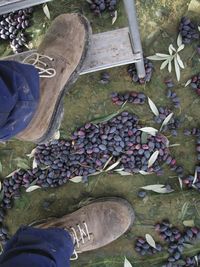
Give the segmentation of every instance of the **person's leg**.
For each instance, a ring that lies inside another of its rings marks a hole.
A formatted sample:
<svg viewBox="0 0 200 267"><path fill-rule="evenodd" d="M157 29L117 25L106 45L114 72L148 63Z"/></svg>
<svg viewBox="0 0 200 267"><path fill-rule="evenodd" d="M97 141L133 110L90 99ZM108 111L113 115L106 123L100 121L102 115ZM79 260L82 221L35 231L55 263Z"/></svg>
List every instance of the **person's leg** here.
<svg viewBox="0 0 200 267"><path fill-rule="evenodd" d="M34 267L70 267L70 258L74 250L74 246L70 234L65 230L57 228L44 229L40 229L29 227L21 227L13 237L7 244L1 257L0 258L0 267L28 267L26 266Z"/></svg>

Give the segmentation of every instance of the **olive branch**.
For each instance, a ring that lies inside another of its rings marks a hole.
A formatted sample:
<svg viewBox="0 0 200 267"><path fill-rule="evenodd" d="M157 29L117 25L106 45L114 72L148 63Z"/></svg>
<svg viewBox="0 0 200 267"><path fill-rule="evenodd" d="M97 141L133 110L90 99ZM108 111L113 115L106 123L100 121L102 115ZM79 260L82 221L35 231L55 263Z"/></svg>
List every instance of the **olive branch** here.
<svg viewBox="0 0 200 267"><path fill-rule="evenodd" d="M151 60L164 61L161 65L160 68L160 70L164 69L167 65L168 66L168 70L171 74L172 68L172 64L174 60L174 65L176 76L178 81L180 80L180 76L181 70L185 68L183 62L180 57L179 52L184 49L185 45L182 42L182 38L181 34L179 34L177 40L177 44L178 48L176 49L171 43L168 48L169 52L169 54L157 53L155 55L147 57L147 58Z"/></svg>

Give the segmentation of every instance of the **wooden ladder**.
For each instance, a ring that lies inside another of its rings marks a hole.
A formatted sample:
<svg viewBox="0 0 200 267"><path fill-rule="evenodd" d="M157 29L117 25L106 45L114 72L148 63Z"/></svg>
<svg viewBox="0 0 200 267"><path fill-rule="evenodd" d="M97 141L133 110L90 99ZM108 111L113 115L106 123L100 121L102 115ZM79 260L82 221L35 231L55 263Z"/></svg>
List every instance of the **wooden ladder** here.
<svg viewBox="0 0 200 267"><path fill-rule="evenodd" d="M145 77L145 71L143 58L143 54L140 36L138 26L135 4L135 0L124 0L125 9L128 17L129 27L119 29L96 34L92 35L91 47L88 56L85 61L82 69L81 74L85 74L119 66L126 65L131 63L135 63L137 71L139 78ZM35 50L29 51L14 55L5 58L3 59L10 60L14 60L21 61ZM35 1L23 0L13 1L9 0L12 2L32 2L31 6L36 2L48 2L46 1ZM23 7L20 6L19 9Z"/></svg>

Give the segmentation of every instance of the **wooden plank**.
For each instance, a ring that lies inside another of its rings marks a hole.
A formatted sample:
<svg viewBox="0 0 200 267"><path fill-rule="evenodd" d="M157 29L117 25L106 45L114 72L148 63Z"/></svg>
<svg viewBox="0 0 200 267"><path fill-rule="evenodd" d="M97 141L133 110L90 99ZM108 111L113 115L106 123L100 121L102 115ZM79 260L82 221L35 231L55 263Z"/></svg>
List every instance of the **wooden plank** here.
<svg viewBox="0 0 200 267"><path fill-rule="evenodd" d="M50 0L0 0L0 14L3 14L15 11L21 9L37 5L47 2L52 1Z"/></svg>
<svg viewBox="0 0 200 267"><path fill-rule="evenodd" d="M119 66L129 64L135 62L139 62L142 58L141 53L133 54L128 33L128 28L124 28L116 30L97 34L92 35L92 39L91 46L90 50L82 68L81 75L84 74L94 72L105 69ZM10 56L3 59L10 60L23 61L24 58L36 50L33 50Z"/></svg>

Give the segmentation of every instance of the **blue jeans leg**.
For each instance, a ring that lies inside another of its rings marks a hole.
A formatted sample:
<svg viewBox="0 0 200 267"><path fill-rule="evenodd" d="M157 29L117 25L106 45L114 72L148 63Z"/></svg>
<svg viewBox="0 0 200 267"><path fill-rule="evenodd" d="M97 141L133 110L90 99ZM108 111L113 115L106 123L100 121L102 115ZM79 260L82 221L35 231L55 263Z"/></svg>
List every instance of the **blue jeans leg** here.
<svg viewBox="0 0 200 267"><path fill-rule="evenodd" d="M66 267L70 267L70 258L73 253L74 247L70 234L66 231L62 229L56 228L44 229L40 229L29 227L21 227L12 238L6 245L3 253L0 257L0 266L3 267Z"/></svg>

